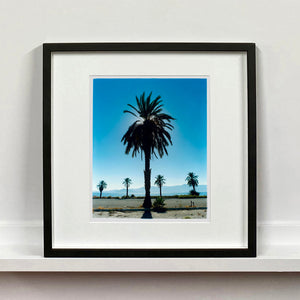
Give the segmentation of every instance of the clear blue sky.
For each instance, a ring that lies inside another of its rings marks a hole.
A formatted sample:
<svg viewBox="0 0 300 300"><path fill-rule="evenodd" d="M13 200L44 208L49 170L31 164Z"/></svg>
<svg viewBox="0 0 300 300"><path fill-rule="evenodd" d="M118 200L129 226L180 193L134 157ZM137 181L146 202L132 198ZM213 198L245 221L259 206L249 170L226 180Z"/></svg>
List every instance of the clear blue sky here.
<svg viewBox="0 0 300 300"><path fill-rule="evenodd" d="M177 119L172 122L174 128L171 133L173 145L168 147L169 155L159 159L151 159L151 185L153 185L155 176L161 173L166 179L166 186L184 184L188 172L195 172L199 177L199 184L207 184L207 80L203 78L94 78L93 83L93 190L97 190L96 185L102 179L107 183L107 190L123 188L122 182L124 178L129 177L133 180L132 188L138 188L144 186L144 163L139 155L133 159L131 155L125 155L125 147L121 142L122 137L135 119L131 114L122 112L126 109L130 109L127 104L136 105L135 97L140 95L145 91L147 96L152 90L152 99L159 95L162 97L165 112Z"/></svg>

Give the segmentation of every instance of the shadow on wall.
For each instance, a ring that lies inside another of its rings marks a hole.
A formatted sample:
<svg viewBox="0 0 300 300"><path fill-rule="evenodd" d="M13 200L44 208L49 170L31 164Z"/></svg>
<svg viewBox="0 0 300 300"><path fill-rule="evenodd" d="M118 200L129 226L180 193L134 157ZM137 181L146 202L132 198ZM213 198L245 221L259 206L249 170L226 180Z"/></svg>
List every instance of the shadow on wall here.
<svg viewBox="0 0 300 300"><path fill-rule="evenodd" d="M95 299L95 294L99 294L101 299L204 299L220 299L224 300L257 299L273 300L280 299L299 299L300 274L282 273L194 273L4 273L0 275L0 295L5 299Z"/></svg>
<svg viewBox="0 0 300 300"><path fill-rule="evenodd" d="M43 190L42 186L43 182L42 173L42 102L42 55L43 51L41 46L35 48L25 55L26 65L26 74L29 74L29 78L23 78L26 80L28 88L24 91L24 95L28 107L26 120L28 120L24 150L25 169L24 171L26 175L23 188L21 201L23 205L23 219L28 220L42 220L42 214Z"/></svg>

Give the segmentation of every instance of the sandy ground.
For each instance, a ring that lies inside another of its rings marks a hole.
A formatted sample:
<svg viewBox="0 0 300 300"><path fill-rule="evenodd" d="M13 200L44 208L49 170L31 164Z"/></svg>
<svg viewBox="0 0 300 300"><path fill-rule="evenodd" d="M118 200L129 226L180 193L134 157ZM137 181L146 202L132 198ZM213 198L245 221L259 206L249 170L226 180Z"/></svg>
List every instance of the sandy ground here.
<svg viewBox="0 0 300 300"><path fill-rule="evenodd" d="M207 213L207 209L202 209L188 210L185 209L181 210L174 210L176 211L169 210L164 213L151 212L152 218L157 219L202 219L206 218ZM134 208L141 208L143 203L143 199L93 199L93 208ZM166 200L165 198L166 208L184 208L188 206L191 206L191 202L193 202L195 207L201 207L206 208L207 204L207 199L205 198L181 199L175 198L171 198ZM115 211L111 211L95 212L93 214L94 218L141 218L143 214L143 211L127 211L125 212ZM156 199L152 199L152 203L153 201Z"/></svg>
<svg viewBox="0 0 300 300"><path fill-rule="evenodd" d="M205 219L207 214L205 210L198 209L196 210L188 210L172 211L168 211L164 213L151 212L153 220L154 219ZM93 215L94 218L141 218L143 214L143 211L125 212L112 211L110 212L94 212Z"/></svg>

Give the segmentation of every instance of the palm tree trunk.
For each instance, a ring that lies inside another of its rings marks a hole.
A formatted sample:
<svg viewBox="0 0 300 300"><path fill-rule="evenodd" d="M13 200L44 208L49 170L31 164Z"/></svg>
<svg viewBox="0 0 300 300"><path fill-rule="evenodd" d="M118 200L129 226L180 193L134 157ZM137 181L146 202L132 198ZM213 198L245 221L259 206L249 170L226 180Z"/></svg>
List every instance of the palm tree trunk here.
<svg viewBox="0 0 300 300"><path fill-rule="evenodd" d="M151 200L150 192L151 182L151 178L150 159L150 149L146 151L145 152L145 166L144 175L145 193L145 197L143 205L144 208L149 209L150 209L152 205Z"/></svg>
<svg viewBox="0 0 300 300"><path fill-rule="evenodd" d="M126 198L128 198L128 184L126 187Z"/></svg>
<svg viewBox="0 0 300 300"><path fill-rule="evenodd" d="M162 197L162 186L161 185L159 186L160 190L160 197Z"/></svg>
<svg viewBox="0 0 300 300"><path fill-rule="evenodd" d="M196 190L195 189L195 185L193 185L193 187L194 193Z"/></svg>
<svg viewBox="0 0 300 300"><path fill-rule="evenodd" d="M102 191L100 191L100 199L102 196Z"/></svg>

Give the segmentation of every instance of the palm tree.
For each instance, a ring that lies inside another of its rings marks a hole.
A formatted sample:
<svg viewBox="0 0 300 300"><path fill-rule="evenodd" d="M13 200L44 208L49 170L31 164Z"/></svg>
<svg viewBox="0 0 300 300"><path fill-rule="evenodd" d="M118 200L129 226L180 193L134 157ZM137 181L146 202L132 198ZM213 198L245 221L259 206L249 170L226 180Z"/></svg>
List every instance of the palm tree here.
<svg viewBox="0 0 300 300"><path fill-rule="evenodd" d="M193 172L189 172L188 175L185 180L186 180L188 185L193 187L193 191L196 192L195 187L198 186L199 182L198 184L198 175L194 174Z"/></svg>
<svg viewBox="0 0 300 300"><path fill-rule="evenodd" d="M107 183L105 181L102 180L98 183L97 188L99 189L100 195L100 199L102 196L102 191L107 187Z"/></svg>
<svg viewBox="0 0 300 300"><path fill-rule="evenodd" d="M156 179L154 183L154 184L158 186L160 190L160 197L162 197L162 187L166 182L166 181L163 175L157 175L155 179Z"/></svg>
<svg viewBox="0 0 300 300"><path fill-rule="evenodd" d="M172 142L170 134L167 130L172 130L173 128L170 122L175 119L171 116L162 112L162 101L160 96L157 96L152 102L151 99L152 91L145 100L145 91L141 96L136 98L137 108L130 104L127 105L134 110L132 111L125 110L124 113L130 113L137 119L128 129L121 140L126 147L125 152L128 155L132 149L132 157L135 157L139 153L141 153L141 158L145 157L144 183L145 185L145 197L143 207L150 210L152 204L150 195L151 179L150 161L153 156L158 157L163 157L164 154L168 155L167 148Z"/></svg>
<svg viewBox="0 0 300 300"><path fill-rule="evenodd" d="M132 184L132 180L129 178L125 178L123 182L123 184L126 188L126 198L128 198L128 189L131 184Z"/></svg>

